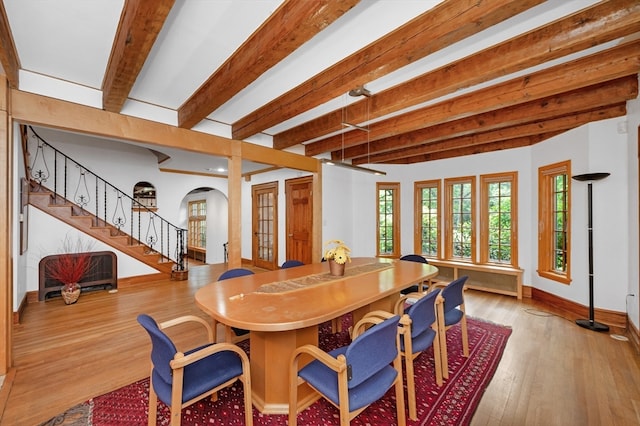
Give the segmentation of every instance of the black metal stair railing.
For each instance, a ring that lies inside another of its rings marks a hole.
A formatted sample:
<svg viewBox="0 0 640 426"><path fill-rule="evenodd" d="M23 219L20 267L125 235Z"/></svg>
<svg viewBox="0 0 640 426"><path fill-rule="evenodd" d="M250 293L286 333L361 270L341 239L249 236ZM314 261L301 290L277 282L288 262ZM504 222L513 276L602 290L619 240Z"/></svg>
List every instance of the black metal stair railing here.
<svg viewBox="0 0 640 426"><path fill-rule="evenodd" d="M45 141L29 125L28 130L33 136L29 140L30 163L29 168L30 178L40 186L49 190L58 195L55 202L72 202L80 208L80 214L91 215L97 222L93 225L110 224L117 230L118 235L128 235L130 245L145 245L148 253L159 253L164 260L175 263L173 270L182 271L187 270L186 242L187 230L172 224L152 210L60 151Z"/></svg>

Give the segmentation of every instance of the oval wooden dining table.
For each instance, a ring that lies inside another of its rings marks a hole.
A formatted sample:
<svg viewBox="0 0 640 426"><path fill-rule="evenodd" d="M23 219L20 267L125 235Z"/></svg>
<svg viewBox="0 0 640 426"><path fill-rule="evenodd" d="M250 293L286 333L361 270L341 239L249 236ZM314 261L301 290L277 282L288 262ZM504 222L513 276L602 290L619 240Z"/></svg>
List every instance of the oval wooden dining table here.
<svg viewBox="0 0 640 426"><path fill-rule="evenodd" d="M368 258L353 258L342 277L330 276L328 262L310 264L292 268L264 272L210 283L199 289L195 295L196 305L217 321L229 326L250 330L250 357L253 403L258 410L267 414L283 414L288 412L288 373L291 354L297 347L307 344L318 345L318 325L352 311L355 322L369 311L381 309L390 312L402 289L437 276L438 270L434 265L374 257ZM310 405L316 398L305 383L299 390L299 410Z"/></svg>

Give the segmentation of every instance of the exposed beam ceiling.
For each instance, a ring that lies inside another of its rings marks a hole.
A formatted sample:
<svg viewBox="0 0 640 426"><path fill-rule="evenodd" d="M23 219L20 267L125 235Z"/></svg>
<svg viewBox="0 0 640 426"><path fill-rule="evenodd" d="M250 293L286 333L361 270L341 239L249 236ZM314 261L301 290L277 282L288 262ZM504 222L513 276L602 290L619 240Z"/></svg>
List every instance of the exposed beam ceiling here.
<svg viewBox="0 0 640 426"><path fill-rule="evenodd" d="M278 149L361 164L407 164L531 145L588 122L626 114L625 101L637 98L640 63L640 3L636 0L492 0L361 1L357 0L287 0L192 2L169 0L109 0L49 2L34 0L2 0L0 7L0 63L11 88L225 137L251 141ZM182 164L175 153L163 165L167 170L204 173L189 169L188 148ZM372 96L350 97L348 91L363 86Z"/></svg>

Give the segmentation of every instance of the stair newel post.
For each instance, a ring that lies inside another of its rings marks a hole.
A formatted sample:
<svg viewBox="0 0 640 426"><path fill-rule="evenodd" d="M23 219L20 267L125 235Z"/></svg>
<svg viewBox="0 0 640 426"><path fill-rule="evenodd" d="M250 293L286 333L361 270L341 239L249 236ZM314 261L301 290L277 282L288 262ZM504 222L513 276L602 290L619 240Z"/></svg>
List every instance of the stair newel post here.
<svg viewBox="0 0 640 426"><path fill-rule="evenodd" d="M185 258L186 258L185 254L184 239L184 229L176 229L176 235L177 239L176 243L177 259L177 269L181 271L186 269Z"/></svg>

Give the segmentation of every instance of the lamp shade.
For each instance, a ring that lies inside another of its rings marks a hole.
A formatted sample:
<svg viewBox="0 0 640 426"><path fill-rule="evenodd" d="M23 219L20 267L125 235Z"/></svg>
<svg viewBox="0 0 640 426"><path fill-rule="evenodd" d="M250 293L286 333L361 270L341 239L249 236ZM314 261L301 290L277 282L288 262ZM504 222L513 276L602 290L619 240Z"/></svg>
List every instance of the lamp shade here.
<svg viewBox="0 0 640 426"><path fill-rule="evenodd" d="M579 181L594 181L603 179L609 176L610 174L611 173L601 172L597 172L595 173L589 173L572 176L573 179Z"/></svg>

